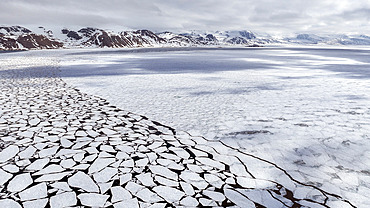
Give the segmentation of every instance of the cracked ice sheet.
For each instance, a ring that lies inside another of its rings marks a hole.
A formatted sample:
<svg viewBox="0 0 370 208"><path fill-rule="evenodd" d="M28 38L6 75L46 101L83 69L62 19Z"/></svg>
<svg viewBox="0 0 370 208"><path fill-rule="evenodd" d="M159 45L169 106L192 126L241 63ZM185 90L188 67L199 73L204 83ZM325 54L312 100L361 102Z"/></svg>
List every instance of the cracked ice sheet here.
<svg viewBox="0 0 370 208"><path fill-rule="evenodd" d="M219 50L143 53L127 54L119 51L110 53L70 55L65 58L63 70L64 80L87 93L101 96L120 108L143 115L181 130L189 131L193 134L219 139L233 146L240 147L245 151L277 163L299 180L320 186L325 190L334 192L352 201L359 206L365 204L370 193L370 169L369 165L370 159L368 138L370 113L369 78L369 61L366 57L370 54L369 50L290 48L285 49L241 50L224 51Z"/></svg>

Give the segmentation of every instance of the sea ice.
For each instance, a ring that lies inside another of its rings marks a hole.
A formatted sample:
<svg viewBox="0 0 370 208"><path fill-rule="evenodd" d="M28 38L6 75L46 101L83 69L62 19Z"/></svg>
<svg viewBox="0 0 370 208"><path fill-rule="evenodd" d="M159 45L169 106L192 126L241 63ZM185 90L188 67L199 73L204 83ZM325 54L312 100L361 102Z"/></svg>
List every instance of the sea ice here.
<svg viewBox="0 0 370 208"><path fill-rule="evenodd" d="M165 167L161 166L150 166L149 168L152 172L153 173L157 175L159 175L165 177L169 179L177 180L178 179L178 175L174 172Z"/></svg>
<svg viewBox="0 0 370 208"><path fill-rule="evenodd" d="M114 186L116 187L111 187L112 197L111 202L113 203L125 200L133 198L132 197L132 195L125 189L119 186Z"/></svg>
<svg viewBox="0 0 370 208"><path fill-rule="evenodd" d="M13 200L9 199L1 199L0 202L0 207L13 208L23 208L19 205L21 204L19 204Z"/></svg>
<svg viewBox="0 0 370 208"><path fill-rule="evenodd" d="M156 186L158 187L154 187L153 190L155 192L160 196L166 200L167 202L172 203L178 203L181 198L185 195L185 193L174 188L163 186Z"/></svg>
<svg viewBox="0 0 370 208"><path fill-rule="evenodd" d="M15 145L11 145L6 148L2 150L1 149L0 156L0 163L6 162L7 161L12 158L16 155L17 155L19 151L19 147Z"/></svg>
<svg viewBox="0 0 370 208"><path fill-rule="evenodd" d="M51 208L59 208L70 207L76 205L77 203L76 193L74 192L63 192L65 193L58 194L50 198L50 204Z"/></svg>
<svg viewBox="0 0 370 208"><path fill-rule="evenodd" d="M22 201L26 201L35 199L39 199L47 197L47 187L46 183L41 183L36 185L35 185L19 193L19 195Z"/></svg>
<svg viewBox="0 0 370 208"><path fill-rule="evenodd" d="M114 162L115 162L115 159L113 158L97 158L94 162L90 167L89 170L89 174L97 172L103 169L108 166Z"/></svg>
<svg viewBox="0 0 370 208"><path fill-rule="evenodd" d="M0 184L1 186L5 184L7 181L13 177L13 175L1 169L0 170Z"/></svg>
<svg viewBox="0 0 370 208"><path fill-rule="evenodd" d="M40 200L36 200L23 202L23 207L26 208L42 208L46 207L46 206L49 201L48 199L38 199Z"/></svg>
<svg viewBox="0 0 370 208"><path fill-rule="evenodd" d="M20 174L15 176L9 183L7 187L7 190L11 192L18 192L23 190L33 183L33 179L31 177L30 173L23 173L25 174Z"/></svg>
<svg viewBox="0 0 370 208"><path fill-rule="evenodd" d="M79 171L68 179L68 183L70 186L80 188L88 192L99 192L99 188L92 179L91 177L84 173Z"/></svg>
<svg viewBox="0 0 370 208"><path fill-rule="evenodd" d="M105 195L93 193L85 193L78 195L79 200L80 200L82 205L92 207L103 207L108 199L110 197L107 195Z"/></svg>

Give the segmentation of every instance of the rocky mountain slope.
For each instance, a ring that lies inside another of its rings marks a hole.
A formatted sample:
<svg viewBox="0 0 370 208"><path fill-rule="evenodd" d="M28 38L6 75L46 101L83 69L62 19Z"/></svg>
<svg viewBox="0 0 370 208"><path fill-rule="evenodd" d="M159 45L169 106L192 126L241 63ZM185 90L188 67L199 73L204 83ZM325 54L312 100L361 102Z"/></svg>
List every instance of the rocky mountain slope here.
<svg viewBox="0 0 370 208"><path fill-rule="evenodd" d="M34 49L45 49L58 48L63 47L63 42L53 39L42 34L38 34L34 33L26 28L18 26L13 26L11 27L0 27L0 50L11 50Z"/></svg>
<svg viewBox="0 0 370 208"><path fill-rule="evenodd" d="M251 45L268 43L268 41L258 38L254 33L247 31L241 31L208 33L191 33L177 34L170 32L155 33L148 30L142 30L117 32L108 31L96 28L87 27L76 31L64 28L59 31L54 31L48 30L42 27L37 28L37 31L32 31L26 28L18 26L0 27L0 50L44 49L55 48L68 48L91 47L106 47L110 48L135 47L147 47L156 46L173 47L196 46L219 45Z"/></svg>
<svg viewBox="0 0 370 208"><path fill-rule="evenodd" d="M261 36L249 31L219 31L213 32L193 31L186 33L177 34L172 32L165 32L157 33L147 30L142 30L115 32L96 28L86 27L75 31L67 28L52 31L43 27L39 27L32 31L29 29L19 26L11 26L9 27L0 27L0 50L18 50L41 49L72 48L78 48L93 47L102 48L106 47L111 48L154 47L183 47L206 46L258 46L272 44L295 44L314 45L318 44L337 45L370 45L370 37L365 35L350 36L344 35L334 35L320 36L312 34L299 34L295 37L275 38L267 35Z"/></svg>

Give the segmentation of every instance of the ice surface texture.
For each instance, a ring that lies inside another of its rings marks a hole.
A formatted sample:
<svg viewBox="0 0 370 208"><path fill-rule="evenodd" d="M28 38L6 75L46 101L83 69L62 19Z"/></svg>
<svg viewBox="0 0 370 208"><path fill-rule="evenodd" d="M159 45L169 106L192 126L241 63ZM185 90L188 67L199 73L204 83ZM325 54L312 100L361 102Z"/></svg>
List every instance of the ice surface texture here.
<svg viewBox="0 0 370 208"><path fill-rule="evenodd" d="M65 81L86 93L97 95L104 98L117 107L143 115L179 130L183 130L195 135L202 135L209 139L217 139L243 151L274 162L302 182L319 186L323 189L340 195L359 206L366 207L370 206L370 202L367 197L370 193L370 146L369 139L370 123L369 62L370 50L365 48L298 48L269 48L247 49L234 48L220 49L146 49L131 51L124 50L75 53L63 60L62 74Z"/></svg>
<svg viewBox="0 0 370 208"><path fill-rule="evenodd" d="M61 207L78 206L101 207L151 207L181 206L248 207L354 207L351 202L339 195L323 189L319 185L301 182L275 163L217 140L212 140L182 132L142 116L111 106L105 99L85 94L67 85L59 76L58 63L56 59L48 57L33 57L31 53L24 53L5 60L0 71L0 189L0 207ZM27 59L26 64L19 61Z"/></svg>

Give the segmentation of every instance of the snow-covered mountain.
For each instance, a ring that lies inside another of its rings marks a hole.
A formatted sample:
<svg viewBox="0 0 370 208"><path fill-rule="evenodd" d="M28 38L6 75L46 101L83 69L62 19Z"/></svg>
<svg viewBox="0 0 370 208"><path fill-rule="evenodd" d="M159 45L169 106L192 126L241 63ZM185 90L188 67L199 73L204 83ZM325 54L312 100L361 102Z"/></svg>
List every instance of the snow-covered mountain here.
<svg viewBox="0 0 370 208"><path fill-rule="evenodd" d="M327 45L370 45L370 37L365 35L350 35L352 36L346 35L326 35L322 36L313 34L299 34L295 37L287 38L284 38L282 41L289 43L300 44L308 45L306 44L314 45L318 44Z"/></svg>
<svg viewBox="0 0 370 208"><path fill-rule="evenodd" d="M77 30L77 31L66 28L52 31L43 27L39 27L32 31L26 28L18 26L13 26L9 27L0 27L0 50L42 49L49 48L68 48L91 47L107 47L111 48L134 47L151 47L153 46L178 47L220 45L235 45L256 46L256 44L264 44L269 42L255 36L255 34L249 31L230 31L209 33L203 32L195 32L178 34L170 32L155 33L148 30L127 31L117 32L88 27Z"/></svg>
<svg viewBox="0 0 370 208"><path fill-rule="evenodd" d="M161 33L156 34L166 40L167 40L167 45L180 46L189 46L210 45L220 45L221 43L213 34L203 33L202 34L198 33L187 33L177 34L170 32L163 32Z"/></svg>
<svg viewBox="0 0 370 208"><path fill-rule="evenodd" d="M55 31L47 30L42 27L37 28L37 33L26 28L18 26L14 26L12 27L0 27L0 50L42 49L47 48L66 48L89 47L107 47L111 48L132 47L141 47L156 46L167 43L167 40L161 38L152 32L148 30L126 31L117 33L96 28L83 28L77 31L71 30L64 28L59 31Z"/></svg>
<svg viewBox="0 0 370 208"><path fill-rule="evenodd" d="M265 44L270 43L275 41L272 39L267 39L262 37L258 37L254 32L243 30L241 31L227 31L205 32L201 32L193 31L188 33L184 33L180 34L182 36L192 40L195 44L200 45L223 45L227 46L238 45L243 45L252 46L258 44Z"/></svg>
<svg viewBox="0 0 370 208"><path fill-rule="evenodd" d="M117 32L95 28L87 27L76 30L65 28L54 30L50 30L43 27L39 27L32 30L19 26L4 27L0 27L0 50L17 50L40 49L67 48L77 48L94 47L101 48L105 47L112 48L153 47L184 47L207 46L258 46L272 44L293 44L314 45L318 44L335 45L370 45L370 37L365 35L356 35L352 36L344 35L331 35L321 36L313 34L299 34L293 37L274 38L268 35L260 35L247 30L237 31L217 31L213 32L197 31L193 31L178 34L171 32L165 32L157 33L147 30L125 31Z"/></svg>
<svg viewBox="0 0 370 208"><path fill-rule="evenodd" d="M161 44L166 43L166 40L162 39L152 32L148 30L126 31L118 33L111 31L106 31L101 29L93 28L83 28L77 31L65 29L61 30L62 35L59 35L60 40L61 40L65 43L65 47L108 47L112 48L129 47L138 47L155 46Z"/></svg>
<svg viewBox="0 0 370 208"><path fill-rule="evenodd" d="M11 27L0 27L0 50L11 50L34 49L45 49L58 48L63 47L63 43L57 40L47 36L43 34L37 34L26 28L18 26L13 26Z"/></svg>

